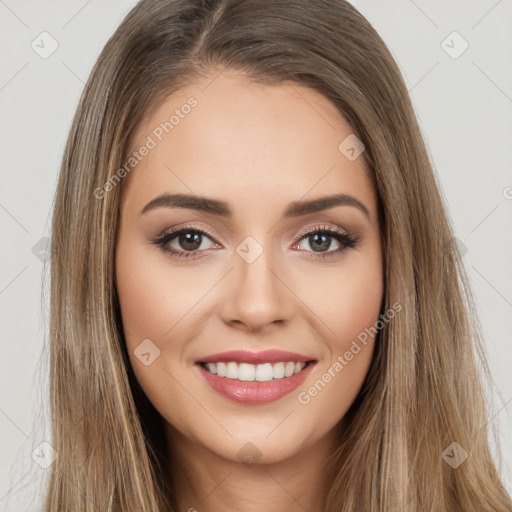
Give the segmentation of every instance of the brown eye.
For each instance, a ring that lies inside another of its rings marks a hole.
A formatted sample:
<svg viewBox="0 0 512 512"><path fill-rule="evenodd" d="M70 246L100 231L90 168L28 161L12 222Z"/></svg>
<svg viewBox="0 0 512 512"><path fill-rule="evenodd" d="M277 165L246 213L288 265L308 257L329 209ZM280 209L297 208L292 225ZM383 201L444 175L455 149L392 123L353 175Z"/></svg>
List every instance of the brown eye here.
<svg viewBox="0 0 512 512"><path fill-rule="evenodd" d="M159 247L164 251L178 258L198 258L202 257L201 252L209 248L206 242L209 241L218 246L206 232L198 228L184 227L164 233L156 239L150 242Z"/></svg>
<svg viewBox="0 0 512 512"><path fill-rule="evenodd" d="M179 245L186 251L193 251L198 250L201 244L202 240L202 236L200 233L192 232L184 232L176 237Z"/></svg>

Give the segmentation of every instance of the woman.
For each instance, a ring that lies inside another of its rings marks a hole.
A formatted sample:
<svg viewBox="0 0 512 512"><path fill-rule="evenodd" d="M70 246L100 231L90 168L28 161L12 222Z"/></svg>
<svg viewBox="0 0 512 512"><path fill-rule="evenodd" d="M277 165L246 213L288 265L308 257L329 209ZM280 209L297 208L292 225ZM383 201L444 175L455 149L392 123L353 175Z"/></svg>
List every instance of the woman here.
<svg viewBox="0 0 512 512"><path fill-rule="evenodd" d="M290 1L242 0L143 0L133 9L105 47L91 75L77 111L64 156L54 210L52 238L51 365L53 447L59 455L52 467L46 510L200 510L421 511L512 510L512 505L488 450L485 403L474 353L481 343L465 273L403 79L385 44L361 14L343 0Z"/></svg>

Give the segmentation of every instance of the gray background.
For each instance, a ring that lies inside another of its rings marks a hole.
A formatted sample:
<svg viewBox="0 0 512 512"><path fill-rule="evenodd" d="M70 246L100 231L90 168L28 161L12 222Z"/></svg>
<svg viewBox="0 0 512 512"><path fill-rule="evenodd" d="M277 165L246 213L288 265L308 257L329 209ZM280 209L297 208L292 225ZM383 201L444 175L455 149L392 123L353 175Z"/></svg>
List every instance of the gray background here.
<svg viewBox="0 0 512 512"><path fill-rule="evenodd" d="M48 472L35 462L37 455L48 462L52 451L38 445L49 438L48 423L38 411L46 396L45 359L47 316L47 283L42 285L45 239L49 234L50 211L60 161L70 123L82 88L103 46L135 1L89 0L42 1L0 0L0 145L0 224L2 232L0 278L1 351L0 360L0 511L39 510L41 487ZM461 247L467 248L464 258L479 307L489 361L495 382L490 401L491 423L499 428L503 455L502 473L507 489L512 492L512 349L512 339L509 327L512 311L512 0L444 1L422 0L353 0L353 4L369 19L388 45L404 74ZM59 45L55 52L44 60L40 54L51 49L51 37L39 35L46 30ZM460 56L465 39L470 46Z"/></svg>

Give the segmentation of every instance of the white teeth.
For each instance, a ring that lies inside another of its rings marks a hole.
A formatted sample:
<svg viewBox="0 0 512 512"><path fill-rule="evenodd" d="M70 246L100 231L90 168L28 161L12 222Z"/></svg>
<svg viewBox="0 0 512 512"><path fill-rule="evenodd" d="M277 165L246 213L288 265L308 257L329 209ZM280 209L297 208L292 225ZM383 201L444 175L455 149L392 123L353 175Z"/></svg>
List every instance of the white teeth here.
<svg viewBox="0 0 512 512"><path fill-rule="evenodd" d="M254 365L245 363L240 363L238 367L238 379L244 381L254 381L255 379L256 372L256 368ZM237 363L232 363L235 364Z"/></svg>
<svg viewBox="0 0 512 512"><path fill-rule="evenodd" d="M273 369L272 364L268 363L263 363L265 364L260 364L256 366L256 375L255 379L258 381L269 381L273 379Z"/></svg>
<svg viewBox="0 0 512 512"><path fill-rule="evenodd" d="M215 363L211 363L217 370L217 375L221 377L225 377L226 375L226 364L221 362L220 362L216 364Z"/></svg>
<svg viewBox="0 0 512 512"><path fill-rule="evenodd" d="M285 377L288 377L294 374L295 366L296 365L292 362L288 362L286 365L285 372Z"/></svg>
<svg viewBox="0 0 512 512"><path fill-rule="evenodd" d="M280 363L275 363L273 366L273 378L277 379L282 378L285 376L285 368L284 363L278 362Z"/></svg>
<svg viewBox="0 0 512 512"><path fill-rule="evenodd" d="M238 371L238 367L237 363L233 362L229 362L227 363L226 372L226 378L237 379L238 377L239 372Z"/></svg>
<svg viewBox="0 0 512 512"><path fill-rule="evenodd" d="M211 373L219 376L242 381L267 381L289 377L300 372L306 366L306 362L288 362L266 363L255 365L247 363L225 362L220 362L216 363L206 363L205 367Z"/></svg>

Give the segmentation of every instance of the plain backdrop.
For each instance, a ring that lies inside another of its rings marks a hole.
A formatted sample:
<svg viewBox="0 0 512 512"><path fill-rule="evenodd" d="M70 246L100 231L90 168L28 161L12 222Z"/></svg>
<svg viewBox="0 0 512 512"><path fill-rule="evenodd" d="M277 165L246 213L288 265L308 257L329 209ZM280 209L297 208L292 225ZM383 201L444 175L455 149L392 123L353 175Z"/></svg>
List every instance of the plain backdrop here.
<svg viewBox="0 0 512 512"><path fill-rule="evenodd" d="M48 471L35 462L43 441L50 440L48 425L38 411L46 399L45 352L48 312L47 300L42 294L42 269L47 252L50 212L60 161L74 111L88 75L104 44L133 5L134 0L0 0L0 223L1 229L0 302L1 334L0 373L0 511L28 511L41 510L41 488ZM498 426L503 458L501 470L507 489L512 493L512 337L510 328L512 307L512 0L445 1L421 0L354 0L354 4L370 21L388 45L405 78L441 186L476 297L495 386L490 401L489 424Z"/></svg>

